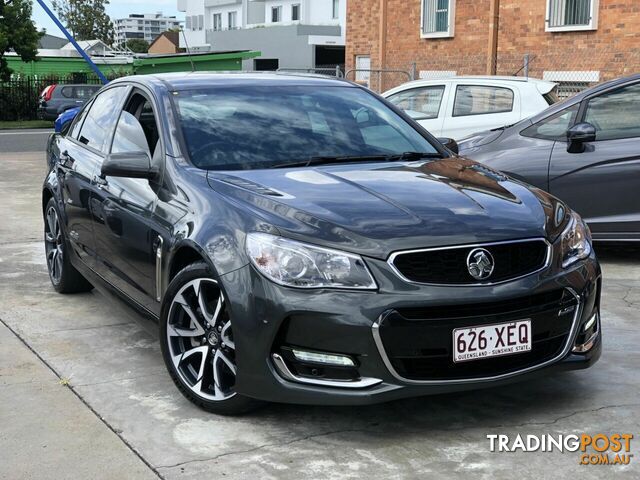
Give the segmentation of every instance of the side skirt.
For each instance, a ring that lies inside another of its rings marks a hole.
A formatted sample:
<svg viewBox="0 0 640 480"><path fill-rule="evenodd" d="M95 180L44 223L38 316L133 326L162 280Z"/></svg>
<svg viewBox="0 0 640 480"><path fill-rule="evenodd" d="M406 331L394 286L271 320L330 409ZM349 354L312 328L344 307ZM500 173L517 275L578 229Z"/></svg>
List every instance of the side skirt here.
<svg viewBox="0 0 640 480"><path fill-rule="evenodd" d="M82 262L72 256L71 261L74 266L99 292L112 301L124 301L127 305L146 318L158 323L159 317L116 287L109 283L101 276Z"/></svg>

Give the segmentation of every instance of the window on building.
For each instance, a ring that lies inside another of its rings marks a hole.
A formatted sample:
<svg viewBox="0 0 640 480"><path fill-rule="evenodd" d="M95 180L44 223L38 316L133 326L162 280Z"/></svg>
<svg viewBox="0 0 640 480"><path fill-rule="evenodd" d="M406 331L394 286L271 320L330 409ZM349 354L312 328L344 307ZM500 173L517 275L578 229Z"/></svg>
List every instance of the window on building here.
<svg viewBox="0 0 640 480"><path fill-rule="evenodd" d="M218 31L222 30L222 17L221 13L217 13L213 14L213 29L214 31Z"/></svg>
<svg viewBox="0 0 640 480"><path fill-rule="evenodd" d="M454 34L455 8L455 0L422 0L422 30L421 35L424 38L439 37L452 37Z"/></svg>
<svg viewBox="0 0 640 480"><path fill-rule="evenodd" d="M371 71L371 57L368 55L357 55L355 59L356 72L355 73L355 80L356 82L366 86L369 86Z"/></svg>
<svg viewBox="0 0 640 480"><path fill-rule="evenodd" d="M271 8L271 21L274 23L280 22L282 17L282 6L276 6Z"/></svg>
<svg viewBox="0 0 640 480"><path fill-rule="evenodd" d="M300 5L298 4L293 4L291 8L291 20L294 21L299 21L300 19Z"/></svg>
<svg viewBox="0 0 640 480"><path fill-rule="evenodd" d="M198 30L203 30L204 26L204 15L199 15L197 16L198 22Z"/></svg>
<svg viewBox="0 0 640 480"><path fill-rule="evenodd" d="M332 19L338 19L339 17L340 0L332 0Z"/></svg>
<svg viewBox="0 0 640 480"><path fill-rule="evenodd" d="M458 85L456 91L453 112L453 116L462 116L508 112L513 111L514 94L512 90L508 88L486 86Z"/></svg>
<svg viewBox="0 0 640 480"><path fill-rule="evenodd" d="M640 108L640 84L634 84L614 91L600 95L590 100L587 105L584 121L592 124L596 130L596 141L640 137L640 117L636 114Z"/></svg>
<svg viewBox="0 0 640 480"><path fill-rule="evenodd" d="M228 29L233 30L237 29L237 13L238 12L234 11L228 13Z"/></svg>
<svg viewBox="0 0 640 480"><path fill-rule="evenodd" d="M546 31L577 30L589 30L597 28L598 0L547 0L547 8Z"/></svg>
<svg viewBox="0 0 640 480"><path fill-rule="evenodd" d="M185 26L187 30L191 30L192 28L192 17L190 16L186 16L185 21Z"/></svg>
<svg viewBox="0 0 640 480"><path fill-rule="evenodd" d="M403 110L410 116L415 119L430 119L437 118L439 113L442 100L445 89L444 85L438 86L421 87L397 93L387 98L390 102Z"/></svg>

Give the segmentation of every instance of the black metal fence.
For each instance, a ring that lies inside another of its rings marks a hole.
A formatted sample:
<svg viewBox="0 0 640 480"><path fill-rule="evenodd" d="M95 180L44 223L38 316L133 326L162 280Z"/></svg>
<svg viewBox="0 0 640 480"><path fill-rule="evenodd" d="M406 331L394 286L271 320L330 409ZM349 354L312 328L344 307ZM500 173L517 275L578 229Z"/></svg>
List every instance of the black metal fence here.
<svg viewBox="0 0 640 480"><path fill-rule="evenodd" d="M0 82L0 121L37 120L38 99L41 93L47 85L58 84L72 84L76 83L91 84L101 84L100 80L97 77L83 73L64 76L21 77L15 77L8 82Z"/></svg>

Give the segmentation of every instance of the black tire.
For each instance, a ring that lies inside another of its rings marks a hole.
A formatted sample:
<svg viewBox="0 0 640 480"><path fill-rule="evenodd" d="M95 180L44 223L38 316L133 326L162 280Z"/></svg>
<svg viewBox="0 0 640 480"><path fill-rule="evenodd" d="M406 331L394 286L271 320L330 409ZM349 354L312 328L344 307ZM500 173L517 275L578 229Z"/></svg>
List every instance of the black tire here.
<svg viewBox="0 0 640 480"><path fill-rule="evenodd" d="M226 352L227 357L232 358L235 367L235 344L232 340L231 321L224 306L224 296L215 279L215 275L205 262L197 262L186 267L176 274L168 287L163 300L159 325L160 342L164 361L171 378L181 393L190 401L206 411L222 415L239 415L253 410L261 405L259 401L235 393L232 386L225 392L219 391L218 383L213 381L213 370L216 366L217 353ZM193 283L204 292L205 287L199 286L206 283L208 289L213 290L206 299L209 321L205 317L200 308L196 306L200 294ZM184 303L176 302L176 296L181 300L189 298L188 305L199 323L195 325L190 315L182 311ZM183 358L196 356L191 365L185 367ZM227 380L232 379L234 385L236 371L227 371ZM216 289L220 299L220 311L213 305L216 301ZM199 350L196 355L184 355L185 352ZM221 398L228 394L229 398L211 399L220 393ZM229 344L233 343L233 350L229 349L229 345L225 345L225 338ZM176 333L179 332L190 332L186 337ZM175 365L172 357L177 358L180 354L180 359ZM227 338L222 337L228 326ZM216 313L212 318L210 314L214 309ZM195 331L203 333L194 335ZM193 327L187 329L187 324ZM196 372L196 367L202 370ZM224 323L224 327L219 326Z"/></svg>
<svg viewBox="0 0 640 480"><path fill-rule="evenodd" d="M70 249L67 240L62 223L60 221L61 215L54 198L51 198L45 207L43 216L44 220L44 234L45 252L48 271L51 282L56 292L64 294L86 292L93 290L93 286L72 264L69 258ZM56 227L53 226L49 217L55 212ZM58 229L54 232L50 231L53 227Z"/></svg>

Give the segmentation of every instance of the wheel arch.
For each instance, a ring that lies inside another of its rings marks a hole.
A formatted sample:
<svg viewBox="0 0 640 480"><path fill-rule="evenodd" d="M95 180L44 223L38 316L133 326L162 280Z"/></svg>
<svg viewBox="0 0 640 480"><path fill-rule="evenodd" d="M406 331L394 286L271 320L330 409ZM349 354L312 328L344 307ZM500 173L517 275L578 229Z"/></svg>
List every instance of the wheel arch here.
<svg viewBox="0 0 640 480"><path fill-rule="evenodd" d="M50 199L55 197L53 196L55 196L52 189L50 187L46 186L43 188L42 195L42 212L44 212Z"/></svg>
<svg viewBox="0 0 640 480"><path fill-rule="evenodd" d="M217 277L217 272L209 257L201 247L194 242L186 240L175 246L168 261L167 268L167 286L179 272L189 265L198 262L205 262L213 271Z"/></svg>

